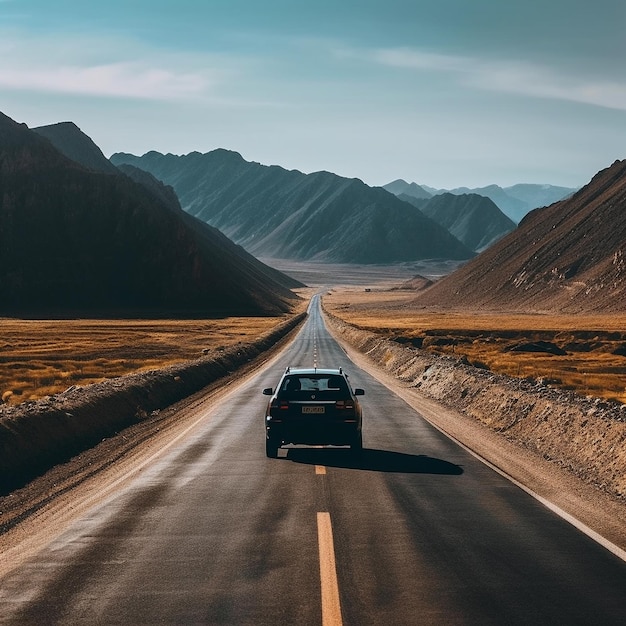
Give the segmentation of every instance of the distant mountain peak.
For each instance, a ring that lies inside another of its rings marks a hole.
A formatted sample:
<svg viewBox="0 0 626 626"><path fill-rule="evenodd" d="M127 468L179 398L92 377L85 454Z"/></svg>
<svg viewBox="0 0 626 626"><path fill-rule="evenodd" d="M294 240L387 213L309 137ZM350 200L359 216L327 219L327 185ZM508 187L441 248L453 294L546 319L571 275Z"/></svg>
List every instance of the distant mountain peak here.
<svg viewBox="0 0 626 626"><path fill-rule="evenodd" d="M491 184L480 188L459 187L452 189L436 189L422 184L419 188L432 195L439 195L443 193L451 193L457 195L473 193L490 198L504 214L517 223L529 212L535 208L546 206L570 196L577 189L545 184L523 183L504 188L496 184ZM408 183L401 178L383 187L396 195L413 195L408 189L416 183Z"/></svg>
<svg viewBox="0 0 626 626"><path fill-rule="evenodd" d="M420 199L428 199L433 195L423 187L415 183L409 183L402 179L398 179L383 186L385 190L397 196L405 195Z"/></svg>

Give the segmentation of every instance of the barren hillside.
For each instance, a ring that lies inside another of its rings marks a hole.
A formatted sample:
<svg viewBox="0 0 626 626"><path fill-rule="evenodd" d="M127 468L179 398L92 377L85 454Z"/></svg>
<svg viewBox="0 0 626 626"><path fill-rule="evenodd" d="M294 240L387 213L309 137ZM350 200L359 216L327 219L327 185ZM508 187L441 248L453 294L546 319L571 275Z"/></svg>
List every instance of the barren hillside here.
<svg viewBox="0 0 626 626"><path fill-rule="evenodd" d="M457 308L485 308L528 311L599 312L622 311L626 303L626 201L626 161L616 161L612 166L600 172L572 197L528 214L516 230L451 275L446 277L418 297L415 304Z"/></svg>

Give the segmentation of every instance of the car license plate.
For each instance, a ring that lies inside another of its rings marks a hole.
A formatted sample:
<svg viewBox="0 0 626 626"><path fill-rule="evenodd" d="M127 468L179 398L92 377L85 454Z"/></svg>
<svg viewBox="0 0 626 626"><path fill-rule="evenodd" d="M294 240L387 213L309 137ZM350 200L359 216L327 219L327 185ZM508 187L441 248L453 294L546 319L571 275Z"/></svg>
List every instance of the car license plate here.
<svg viewBox="0 0 626 626"><path fill-rule="evenodd" d="M302 409L302 413L305 414L324 414L325 412L325 407L323 406L303 406Z"/></svg>

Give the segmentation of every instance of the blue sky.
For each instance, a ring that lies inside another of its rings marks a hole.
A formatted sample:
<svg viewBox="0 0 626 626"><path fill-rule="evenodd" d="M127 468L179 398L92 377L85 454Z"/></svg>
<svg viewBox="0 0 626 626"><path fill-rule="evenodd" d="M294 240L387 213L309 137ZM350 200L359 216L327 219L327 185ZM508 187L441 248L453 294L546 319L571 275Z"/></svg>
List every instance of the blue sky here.
<svg viewBox="0 0 626 626"><path fill-rule="evenodd" d="M109 155L118 150L141 154L151 149L178 154L224 148L239 151L245 159L310 172L324 169L378 186L399 178L438 187L474 186L528 182L575 186L584 184L599 170L626 156L626 3L621 0L524 0L346 0L303 2L295 0L133 0L98 2L79 0L0 0L0 111L32 127L71 119Z"/></svg>

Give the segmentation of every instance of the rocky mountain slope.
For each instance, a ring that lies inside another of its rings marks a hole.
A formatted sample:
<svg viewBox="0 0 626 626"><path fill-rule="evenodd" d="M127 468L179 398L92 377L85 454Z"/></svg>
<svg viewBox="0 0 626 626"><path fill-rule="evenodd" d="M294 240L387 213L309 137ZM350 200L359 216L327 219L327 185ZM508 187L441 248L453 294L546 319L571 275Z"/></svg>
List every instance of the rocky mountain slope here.
<svg viewBox="0 0 626 626"><path fill-rule="evenodd" d="M110 159L115 165L130 164L150 172L155 177L174 188L185 210L219 229L250 252L261 257L348 263L392 263L431 258L468 259L474 254L446 230L414 208L381 188L371 188L358 179L348 179L326 172L308 174L247 162L237 153L220 149L205 154L193 153L183 156L150 152L140 157L122 153L114 154Z"/></svg>
<svg viewBox="0 0 626 626"><path fill-rule="evenodd" d="M469 248L475 251L479 252L487 248L516 228L516 224L509 218L488 198L475 194L468 194L456 195L445 193L431 198L421 207L421 211L427 216L433 219L443 226Z"/></svg>
<svg viewBox="0 0 626 626"><path fill-rule="evenodd" d="M86 168L58 151L49 140L0 113L0 293L0 313L7 315L154 315L275 314L289 310L295 296L284 285L271 279L246 253L224 237L121 173L108 173Z"/></svg>
<svg viewBox="0 0 626 626"><path fill-rule="evenodd" d="M626 303L626 161L616 161L613 165L597 174L589 183L570 198L530 213L514 231L474 259L421 294L416 302L420 304L468 308L495 308L509 310L577 312L600 312L623 311Z"/></svg>

